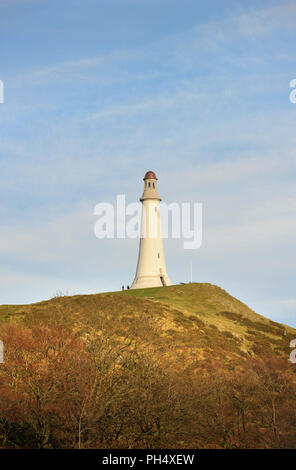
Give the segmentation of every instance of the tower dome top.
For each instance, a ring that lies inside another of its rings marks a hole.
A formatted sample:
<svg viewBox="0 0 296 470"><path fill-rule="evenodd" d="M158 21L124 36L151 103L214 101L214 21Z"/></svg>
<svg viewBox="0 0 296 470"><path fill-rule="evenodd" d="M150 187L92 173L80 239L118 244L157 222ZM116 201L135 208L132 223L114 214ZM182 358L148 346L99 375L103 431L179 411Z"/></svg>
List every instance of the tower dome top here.
<svg viewBox="0 0 296 470"><path fill-rule="evenodd" d="M157 178L154 172L152 171L147 171L145 175L144 180L149 179L153 179L157 180Z"/></svg>

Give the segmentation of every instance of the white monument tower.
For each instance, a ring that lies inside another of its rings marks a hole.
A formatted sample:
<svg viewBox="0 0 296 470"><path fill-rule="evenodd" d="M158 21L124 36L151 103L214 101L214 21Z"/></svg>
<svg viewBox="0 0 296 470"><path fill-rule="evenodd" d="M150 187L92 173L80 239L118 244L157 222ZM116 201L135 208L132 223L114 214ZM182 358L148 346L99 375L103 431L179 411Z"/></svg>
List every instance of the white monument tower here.
<svg viewBox="0 0 296 470"><path fill-rule="evenodd" d="M157 191L157 177L153 171L149 171L145 174L144 181L144 191L140 200L143 205L142 210L141 233L138 261L135 278L131 287L132 289L171 285L171 282L167 274L161 232L161 225L159 204L161 200Z"/></svg>

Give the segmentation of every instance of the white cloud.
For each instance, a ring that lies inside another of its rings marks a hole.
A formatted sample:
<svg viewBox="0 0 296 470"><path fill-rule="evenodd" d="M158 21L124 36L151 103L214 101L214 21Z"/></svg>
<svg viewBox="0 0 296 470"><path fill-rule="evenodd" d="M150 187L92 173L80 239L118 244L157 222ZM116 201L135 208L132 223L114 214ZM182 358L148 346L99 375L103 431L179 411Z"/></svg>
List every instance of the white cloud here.
<svg viewBox="0 0 296 470"><path fill-rule="evenodd" d="M185 254L181 244L168 241L166 246L170 277L177 283L187 271L187 256L195 257L198 280L220 283L230 291L236 280L240 285L239 293L254 292L251 302L269 296L260 290L264 281L269 291L279 291L293 278L295 227L295 185L292 176L295 171L295 108L289 107L287 70L269 62L275 56L291 62L286 46L272 36L275 31L293 31L296 5L289 2L201 25L143 46L115 50L99 56L76 58L13 77L8 84L13 90L14 105L7 101L1 119L2 137L1 152L4 156L1 165L1 209L7 201L10 206L2 210L13 213L0 233L1 266L9 265L9 269L0 270L2 296L12 303L17 290L18 299L41 299L59 289L100 290L115 289L131 281L135 270L138 245L136 241L97 241L92 233L94 221L92 211L96 196L108 200L125 191L134 199L140 195L143 174L148 168L159 172L160 193L167 200L198 200L204 203L204 243L200 251ZM261 40L273 52L256 53ZM98 87L89 96L83 92L93 83ZM143 83L159 79L155 87L146 87ZM31 101L26 105L23 94L25 86ZM281 276L283 284L275 286ZM266 305L261 313L269 313Z"/></svg>
<svg viewBox="0 0 296 470"><path fill-rule="evenodd" d="M247 68L250 60L258 64L260 57L248 57L248 61L228 48L236 36L249 40L267 36L278 30L290 30L294 32L296 8L295 2L281 2L281 6L270 6L259 9L254 8L245 13L237 14L224 19L202 23L185 31L169 34L165 38L137 47L116 49L104 54L65 61L54 65L38 69L18 77L11 77L12 83L56 81L60 83L81 80L85 81L90 80L103 85L135 79L146 80L165 75L165 71L160 73L159 65L176 67L184 70L195 68L197 64L202 64L207 57L209 66L213 53L216 61L221 51L228 52L222 56L224 61ZM0 0L0 5L6 6L11 3L25 2L34 0ZM147 69L143 72L139 72L139 65L145 65ZM149 60L154 65L151 70L151 64L147 67ZM216 68L212 62L212 69Z"/></svg>
<svg viewBox="0 0 296 470"><path fill-rule="evenodd" d="M50 299L57 293L61 292L66 295L91 294L110 290L110 284L106 283L103 278L98 277L91 280L81 280L77 281L73 279L73 276L65 276L60 274L54 273L50 275L44 272L43 274L31 272L27 270L22 271L19 267L14 270L9 267L0 266L0 304L21 304L32 303Z"/></svg>

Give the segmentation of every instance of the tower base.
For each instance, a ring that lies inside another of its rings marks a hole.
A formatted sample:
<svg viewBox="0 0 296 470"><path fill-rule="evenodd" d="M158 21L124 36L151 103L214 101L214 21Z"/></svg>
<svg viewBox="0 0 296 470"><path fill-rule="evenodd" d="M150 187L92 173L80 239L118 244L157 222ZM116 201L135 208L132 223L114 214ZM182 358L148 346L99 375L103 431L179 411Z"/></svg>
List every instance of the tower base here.
<svg viewBox="0 0 296 470"><path fill-rule="evenodd" d="M135 279L131 287L131 289L139 289L143 288L160 287L173 285L168 277L169 276L155 275L153 276L139 276L141 277Z"/></svg>

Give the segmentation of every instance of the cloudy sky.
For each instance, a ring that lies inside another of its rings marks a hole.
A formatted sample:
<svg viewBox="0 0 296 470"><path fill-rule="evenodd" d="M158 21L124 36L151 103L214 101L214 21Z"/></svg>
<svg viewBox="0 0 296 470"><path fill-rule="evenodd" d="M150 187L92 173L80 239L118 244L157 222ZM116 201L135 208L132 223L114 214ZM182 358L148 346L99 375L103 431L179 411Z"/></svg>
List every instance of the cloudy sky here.
<svg viewBox="0 0 296 470"><path fill-rule="evenodd" d="M296 1L175 0L0 0L0 78L5 84L5 101L0 108L0 303L27 303L49 298L59 291L71 294L117 290L132 282L137 262L138 240L98 240L94 235L94 205L103 201L114 203L117 194L126 194L127 202L136 202L142 191L143 177L147 170L155 171L159 179L159 192L166 202L203 202L203 244L199 250L184 250L182 240L165 240L168 273L175 284L189 280L189 259L193 259L193 281L216 283L258 312L275 320L296 326L295 264L296 208L295 190L296 162L296 105L289 101L289 82L296 77L295 40Z"/></svg>

